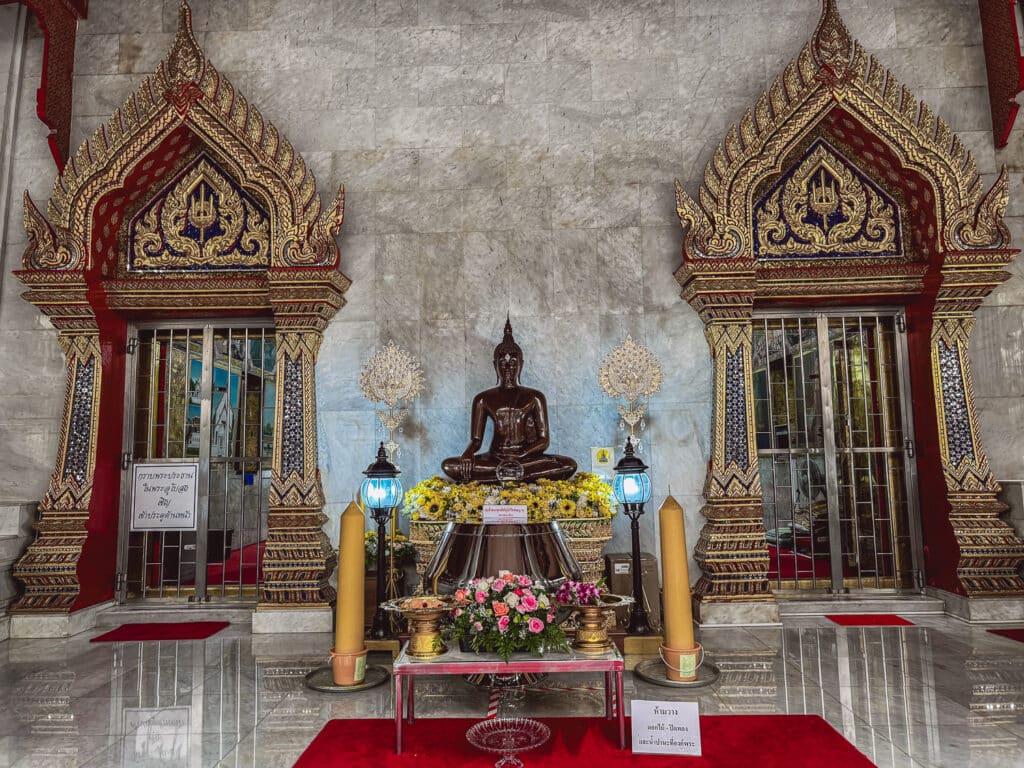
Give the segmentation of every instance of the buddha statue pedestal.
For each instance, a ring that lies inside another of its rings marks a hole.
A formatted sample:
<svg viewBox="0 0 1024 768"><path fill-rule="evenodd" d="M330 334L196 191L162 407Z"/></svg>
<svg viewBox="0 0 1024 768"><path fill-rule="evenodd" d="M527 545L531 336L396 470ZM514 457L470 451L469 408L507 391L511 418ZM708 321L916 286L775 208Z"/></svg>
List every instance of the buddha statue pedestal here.
<svg viewBox="0 0 1024 768"><path fill-rule="evenodd" d="M521 524L501 524L449 523L431 560L425 569L424 590L434 594L449 594L466 585L475 578L495 576L499 571L508 571L517 575L526 575L553 594L565 579L578 580L582 579L580 567L570 552L556 521Z"/></svg>

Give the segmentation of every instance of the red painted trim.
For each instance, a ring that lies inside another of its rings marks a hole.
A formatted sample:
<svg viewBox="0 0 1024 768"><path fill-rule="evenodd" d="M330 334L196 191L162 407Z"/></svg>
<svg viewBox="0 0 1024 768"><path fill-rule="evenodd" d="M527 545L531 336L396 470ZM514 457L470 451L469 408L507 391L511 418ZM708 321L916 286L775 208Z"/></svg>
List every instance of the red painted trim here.
<svg viewBox="0 0 1024 768"><path fill-rule="evenodd" d="M44 35L44 41L41 82L37 94L37 116L51 131L48 142L58 170L62 171L70 153L70 142L75 45L78 19L86 19L88 0L19 0L22 4L32 10ZM17 0L0 0L0 4L8 4Z"/></svg>
<svg viewBox="0 0 1024 768"><path fill-rule="evenodd" d="M979 0L979 7L994 139L996 147L1006 147L1019 109L1015 98L1024 88L1024 59L1021 55L1021 48L1014 7L1016 0Z"/></svg>

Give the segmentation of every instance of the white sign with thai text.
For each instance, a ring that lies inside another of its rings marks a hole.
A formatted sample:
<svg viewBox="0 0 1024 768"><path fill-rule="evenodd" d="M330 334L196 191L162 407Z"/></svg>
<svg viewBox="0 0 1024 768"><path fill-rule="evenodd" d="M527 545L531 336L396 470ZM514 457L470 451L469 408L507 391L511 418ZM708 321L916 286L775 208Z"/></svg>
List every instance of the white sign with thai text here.
<svg viewBox="0 0 1024 768"><path fill-rule="evenodd" d="M133 485L131 519L131 531L160 530L195 531L197 522L198 463L181 463L135 464L133 468Z"/></svg>
<svg viewBox="0 0 1024 768"><path fill-rule="evenodd" d="M482 514L482 520L484 524L526 524L528 521L528 509L526 505L496 505L484 504Z"/></svg>
<svg viewBox="0 0 1024 768"><path fill-rule="evenodd" d="M674 754L678 755L697 756L702 755L699 718L699 705L695 702L677 702L643 701L633 700L631 704L632 732L632 749L634 753Z"/></svg>

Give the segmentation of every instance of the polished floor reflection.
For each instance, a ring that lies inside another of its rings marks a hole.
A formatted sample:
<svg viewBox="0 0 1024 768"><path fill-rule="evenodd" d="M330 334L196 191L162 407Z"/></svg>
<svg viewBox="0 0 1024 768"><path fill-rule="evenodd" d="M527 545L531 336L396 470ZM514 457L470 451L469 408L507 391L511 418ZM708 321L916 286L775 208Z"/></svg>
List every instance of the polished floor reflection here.
<svg viewBox="0 0 1024 768"><path fill-rule="evenodd" d="M205 641L89 644L100 629L66 640L11 640L0 643L0 768L81 766L131 768L228 766L254 768L291 765L327 720L335 718L389 717L393 697L389 685L347 696L314 693L303 686L304 673L324 662L328 635L251 636L245 627L233 627ZM879 766L981 766L993 768L1024 766L1024 645L952 619L928 616L912 627L840 628L823 619L788 620L782 628L739 628L704 630L701 640L723 673L714 687L687 696L626 676L626 699L684 699L698 701L704 714L792 713L821 715ZM551 676L536 689L503 700L502 709L541 716L601 716L604 708L599 676ZM417 684L418 717L485 717L489 692L452 678L429 678Z"/></svg>

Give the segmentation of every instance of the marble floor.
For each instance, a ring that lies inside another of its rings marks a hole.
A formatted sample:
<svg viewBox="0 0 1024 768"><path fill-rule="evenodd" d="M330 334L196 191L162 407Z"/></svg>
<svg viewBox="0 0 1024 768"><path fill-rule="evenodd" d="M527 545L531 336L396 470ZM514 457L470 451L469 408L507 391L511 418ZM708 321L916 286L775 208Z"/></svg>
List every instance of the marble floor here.
<svg viewBox="0 0 1024 768"><path fill-rule="evenodd" d="M329 635L249 635L248 627L236 625L204 641L149 643L88 643L101 629L63 640L7 640L0 644L0 768L84 766L91 768L189 766L259 767L291 766L327 719L388 717L392 710L390 685L350 695L319 694L303 687L304 673L324 663ZM780 628L736 628L705 630L700 639L723 674L713 687L685 695L625 675L626 698L698 700L703 714L818 713L879 766L982 766L992 768L1024 767L1024 645L954 619L920 616L913 627L841 628L820 617L788 621ZM542 716L600 716L604 709L599 676L551 676L539 689L502 703L505 710ZM417 717L485 717L489 693L454 678L427 678L417 684Z"/></svg>

